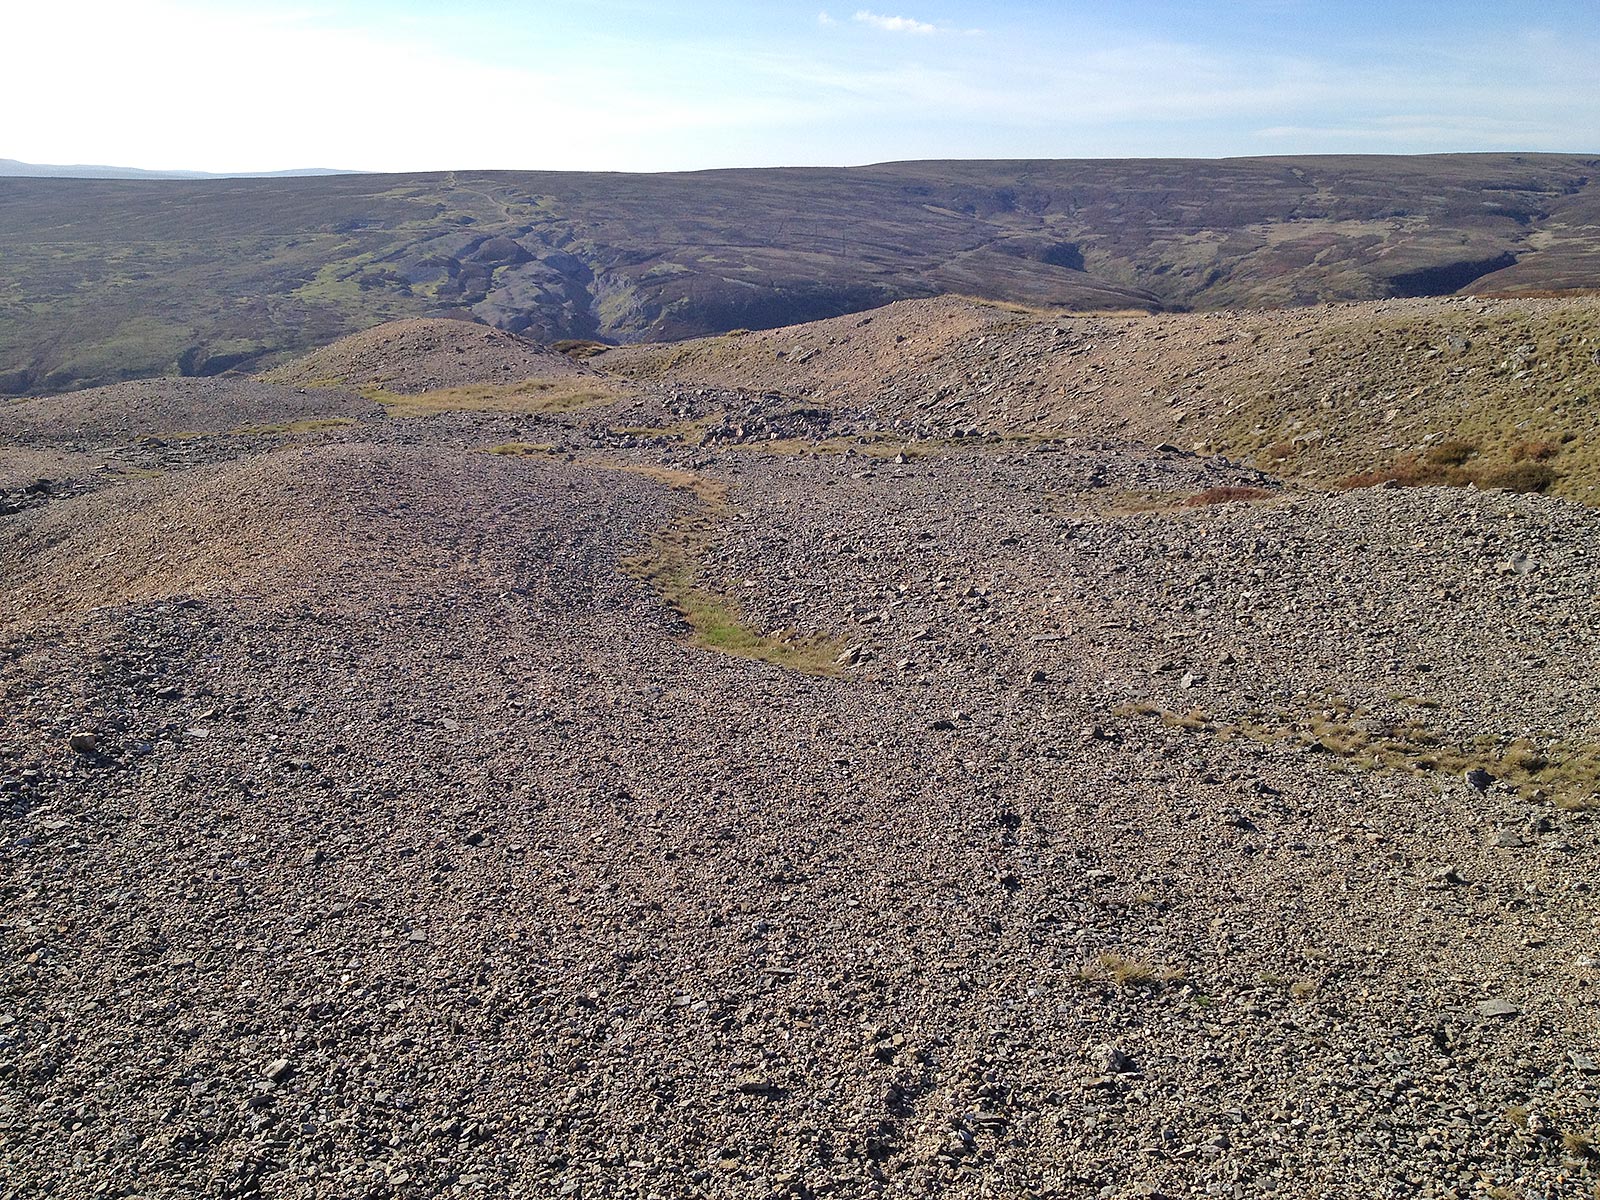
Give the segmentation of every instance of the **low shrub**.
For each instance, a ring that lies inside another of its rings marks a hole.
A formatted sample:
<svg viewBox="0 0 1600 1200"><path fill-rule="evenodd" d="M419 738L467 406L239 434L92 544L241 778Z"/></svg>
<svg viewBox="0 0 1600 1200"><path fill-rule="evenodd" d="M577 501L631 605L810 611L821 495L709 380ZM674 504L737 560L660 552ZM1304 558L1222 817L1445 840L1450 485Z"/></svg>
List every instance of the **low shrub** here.
<svg viewBox="0 0 1600 1200"><path fill-rule="evenodd" d="M1354 474L1340 481L1337 486L1348 489L1378 486L1389 484L1405 487L1444 486L1464 486L1473 480L1470 475L1457 466L1423 460L1412 456L1399 458L1390 468Z"/></svg>
<svg viewBox="0 0 1600 1200"><path fill-rule="evenodd" d="M1244 486L1219 486L1188 497L1182 501L1182 507L1199 507L1243 501L1253 501L1271 498L1278 493L1266 489Z"/></svg>
<svg viewBox="0 0 1600 1200"><path fill-rule="evenodd" d="M595 357L605 353L611 348L606 344L584 339L564 339L552 343L550 348L571 358L578 359L586 359Z"/></svg>
<svg viewBox="0 0 1600 1200"><path fill-rule="evenodd" d="M1463 465L1478 453L1478 446L1474 443L1462 440L1449 440L1440 443L1427 451L1425 458L1426 462L1433 465L1459 467Z"/></svg>
<svg viewBox="0 0 1600 1200"><path fill-rule="evenodd" d="M1557 456L1561 450L1560 444L1548 441L1524 442L1514 447L1511 452L1511 457L1514 462L1531 461L1544 462Z"/></svg>
<svg viewBox="0 0 1600 1200"><path fill-rule="evenodd" d="M1561 478L1561 473L1543 462L1525 461L1512 464L1494 471L1486 473L1475 481L1482 487L1521 493L1544 493Z"/></svg>

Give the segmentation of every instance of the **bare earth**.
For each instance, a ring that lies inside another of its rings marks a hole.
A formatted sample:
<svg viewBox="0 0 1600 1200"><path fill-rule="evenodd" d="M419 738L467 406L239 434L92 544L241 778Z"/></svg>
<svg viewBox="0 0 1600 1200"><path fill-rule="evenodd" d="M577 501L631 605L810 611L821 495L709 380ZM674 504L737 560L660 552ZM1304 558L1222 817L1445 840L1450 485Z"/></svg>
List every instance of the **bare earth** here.
<svg viewBox="0 0 1600 1200"><path fill-rule="evenodd" d="M584 409L395 416L348 391L305 388L321 365L280 382L170 381L0 406L0 964L0 1196L532 1197L1591 1197L1599 1054L1600 510L1584 505L1585 443L1558 439L1590 418L1593 302L1424 301L1270 314L1071 319L941 299L744 338L610 352L584 368L612 385ZM1512 463L1518 439L1550 436L1551 496L1479 487L1327 488L1329 479L1431 451L1473 419L1483 380L1550 391L1486 416L1466 465ZM449 375L434 350L346 381L434 390L545 373L547 351ZM1405 320L1390 351L1324 369L1342 330ZM386 334L323 355L354 363ZM1291 412L1292 369L1314 379Z"/></svg>

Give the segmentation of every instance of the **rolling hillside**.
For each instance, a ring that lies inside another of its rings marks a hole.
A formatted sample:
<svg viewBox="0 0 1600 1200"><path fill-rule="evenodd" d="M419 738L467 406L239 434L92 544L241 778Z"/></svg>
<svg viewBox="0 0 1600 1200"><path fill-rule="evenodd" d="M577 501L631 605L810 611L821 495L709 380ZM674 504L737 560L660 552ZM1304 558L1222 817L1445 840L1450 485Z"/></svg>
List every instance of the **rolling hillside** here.
<svg viewBox="0 0 1600 1200"><path fill-rule="evenodd" d="M669 175L482 173L183 181L0 179L0 394L43 393L137 377L263 369L336 336L400 317L459 311L537 340L668 341L743 327L764 329L947 292L1093 311L1275 306L1451 293L1571 290L1600 284L1600 159L1555 155L901 163L850 169L743 170Z"/></svg>

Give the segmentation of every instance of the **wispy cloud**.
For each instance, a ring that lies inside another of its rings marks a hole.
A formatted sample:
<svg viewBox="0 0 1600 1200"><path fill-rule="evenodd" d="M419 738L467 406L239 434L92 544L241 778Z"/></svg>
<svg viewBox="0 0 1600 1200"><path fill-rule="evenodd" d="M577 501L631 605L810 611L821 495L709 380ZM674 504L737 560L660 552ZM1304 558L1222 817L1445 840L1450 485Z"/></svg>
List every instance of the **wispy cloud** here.
<svg viewBox="0 0 1600 1200"><path fill-rule="evenodd" d="M855 22L867 25L886 32L911 34L925 36L941 32L940 28L933 24L902 16L886 16L867 10L859 10L852 16Z"/></svg>
<svg viewBox="0 0 1600 1200"><path fill-rule="evenodd" d="M838 22L828 11L823 11L819 13L817 20L819 25L826 27L836 26Z"/></svg>
<svg viewBox="0 0 1600 1200"><path fill-rule="evenodd" d="M1354 145L1438 149L1492 146L1564 149L1561 132L1549 122L1452 113L1420 113L1381 116L1338 124L1279 125L1255 130L1256 136L1274 142L1291 142L1313 146Z"/></svg>

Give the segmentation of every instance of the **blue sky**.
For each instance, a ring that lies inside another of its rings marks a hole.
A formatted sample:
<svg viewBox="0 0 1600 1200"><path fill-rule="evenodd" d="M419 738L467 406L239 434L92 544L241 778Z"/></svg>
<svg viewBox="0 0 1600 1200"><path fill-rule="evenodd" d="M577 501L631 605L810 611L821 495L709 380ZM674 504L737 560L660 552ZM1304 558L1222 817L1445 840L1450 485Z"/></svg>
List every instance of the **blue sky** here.
<svg viewBox="0 0 1600 1200"><path fill-rule="evenodd" d="M1406 0L1318 3L1307 0L1134 0L1124 3L922 0L828 3L606 0L347 0L265 3L236 0L56 0L0 16L11 94L52 97L0 126L0 156L36 161L238 170L317 166L397 170L476 168L667 170L744 165L848 164L926 157L1100 157L1522 149L1600 152L1600 0Z"/></svg>

